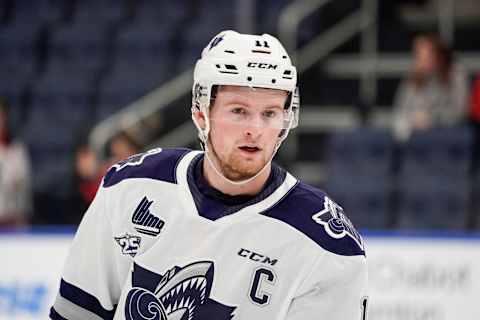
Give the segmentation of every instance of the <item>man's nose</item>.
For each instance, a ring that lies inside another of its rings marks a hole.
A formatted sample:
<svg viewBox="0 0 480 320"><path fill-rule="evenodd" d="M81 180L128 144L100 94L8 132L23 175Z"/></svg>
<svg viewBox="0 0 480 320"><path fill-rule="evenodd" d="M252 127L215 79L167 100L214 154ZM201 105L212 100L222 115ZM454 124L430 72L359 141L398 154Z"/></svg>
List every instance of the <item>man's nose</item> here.
<svg viewBox="0 0 480 320"><path fill-rule="evenodd" d="M252 119L250 119L249 123L246 124L244 130L245 135L255 138L259 137L262 133L264 125L262 121L259 117L255 117Z"/></svg>

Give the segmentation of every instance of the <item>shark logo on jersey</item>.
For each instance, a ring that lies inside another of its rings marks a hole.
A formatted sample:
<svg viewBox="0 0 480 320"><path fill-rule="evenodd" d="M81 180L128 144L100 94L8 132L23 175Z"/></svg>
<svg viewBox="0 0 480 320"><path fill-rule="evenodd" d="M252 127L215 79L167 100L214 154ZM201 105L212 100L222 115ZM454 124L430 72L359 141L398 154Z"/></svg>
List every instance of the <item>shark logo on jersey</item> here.
<svg viewBox="0 0 480 320"><path fill-rule="evenodd" d="M122 249L122 254L129 255L133 257L135 256L137 252L140 247L141 239L141 237L135 236L127 233L122 236L118 237L114 237L115 240L119 245Z"/></svg>
<svg viewBox="0 0 480 320"><path fill-rule="evenodd" d="M145 319L168 320L205 320L209 319L224 320L232 319L235 308L220 303L209 298L214 274L214 263L209 261L200 261L188 265L183 268L176 266L169 270L163 275L156 274L135 264L132 275L132 288L127 294L124 313L127 320L141 320Z"/></svg>
<svg viewBox="0 0 480 320"><path fill-rule="evenodd" d="M328 235L336 239L340 239L346 236L348 236L356 242L363 252L364 249L363 242L361 237L358 232L354 228L352 223L344 213L343 208L329 198L325 196L324 201L324 209L312 216L312 219L317 223L323 225L325 230Z"/></svg>
<svg viewBox="0 0 480 320"><path fill-rule="evenodd" d="M132 219L132 223L135 224L135 228L138 232L146 234L152 236L157 236L160 232L164 224L164 221L158 217L152 214L149 209L153 202L154 201L149 201L145 195L142 199L137 207L134 212Z"/></svg>
<svg viewBox="0 0 480 320"><path fill-rule="evenodd" d="M147 152L134 155L131 156L126 159L119 162L112 166L115 168L117 172L128 166L136 166L142 164L146 157L156 154L160 153L162 150L161 148L157 148L147 151Z"/></svg>

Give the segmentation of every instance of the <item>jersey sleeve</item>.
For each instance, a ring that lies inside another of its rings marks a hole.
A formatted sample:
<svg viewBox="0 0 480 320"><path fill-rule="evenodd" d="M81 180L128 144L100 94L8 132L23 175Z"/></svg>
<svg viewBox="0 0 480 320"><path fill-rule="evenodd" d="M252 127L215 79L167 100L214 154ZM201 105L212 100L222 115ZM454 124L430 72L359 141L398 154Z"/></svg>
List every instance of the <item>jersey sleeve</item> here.
<svg viewBox="0 0 480 320"><path fill-rule="evenodd" d="M85 214L74 239L64 267L58 294L53 306L50 311L50 318L55 320L62 319L74 320L79 319L113 319L115 308L121 292L121 285L124 281L119 271L121 263L126 263L116 257L109 213L106 206L108 194L104 188L100 187L94 200Z"/></svg>
<svg viewBox="0 0 480 320"><path fill-rule="evenodd" d="M365 320L367 310L367 268L365 256L338 256L325 252L324 256L319 258L297 292L296 296L291 303L285 319L290 320L314 319L321 318L333 320Z"/></svg>

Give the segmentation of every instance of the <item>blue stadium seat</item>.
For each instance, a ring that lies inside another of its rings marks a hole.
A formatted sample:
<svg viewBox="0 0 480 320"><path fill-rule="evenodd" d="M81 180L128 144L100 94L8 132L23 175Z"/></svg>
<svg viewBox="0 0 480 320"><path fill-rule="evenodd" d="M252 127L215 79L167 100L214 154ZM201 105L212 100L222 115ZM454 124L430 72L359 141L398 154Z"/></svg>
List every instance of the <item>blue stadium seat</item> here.
<svg viewBox="0 0 480 320"><path fill-rule="evenodd" d="M106 78L101 82L97 105L96 116L96 122L104 119L113 113L125 107L129 104L140 98L159 86L169 78L169 72L163 68L167 67L161 63L142 63L142 61L136 61L133 63L118 63Z"/></svg>
<svg viewBox="0 0 480 320"><path fill-rule="evenodd" d="M10 107L9 116L10 128L14 135L20 134L24 126L24 121L28 111L26 98L30 84L30 80L32 76L32 71L12 69L4 68L0 64L0 74L4 75L8 75L8 77L0 77L0 97L6 100Z"/></svg>
<svg viewBox="0 0 480 320"><path fill-rule="evenodd" d="M202 0L197 14L195 18L199 23L206 23L215 24L221 28L226 29L232 26L235 22L236 17L235 13L238 12L235 2L231 2L219 0Z"/></svg>
<svg viewBox="0 0 480 320"><path fill-rule="evenodd" d="M277 29L278 21L279 16L281 12L289 3L293 2L293 0L264 0L255 2L257 6L256 11L257 16L256 19L259 23L258 27L259 33L268 33L274 35L276 35L278 31Z"/></svg>
<svg viewBox="0 0 480 320"><path fill-rule="evenodd" d="M118 0L84 0L80 1L77 1L73 20L78 23L91 23L96 25L103 24L110 26L114 26L123 20L127 18L127 6L126 1Z"/></svg>
<svg viewBox="0 0 480 320"><path fill-rule="evenodd" d="M73 176L73 157L75 144L79 135L90 125L91 111L91 100L93 93L92 82L75 74L58 73L54 70L50 70L34 84L32 91L32 103L25 131L25 138L30 150L32 161L34 188L34 192L63 192L71 187Z"/></svg>
<svg viewBox="0 0 480 320"><path fill-rule="evenodd" d="M8 77L4 76L0 78L0 87L4 85L8 86L10 82L14 81L13 82L24 79L28 80L35 74L36 70L36 62L32 59L30 60L26 59L20 63L17 58L12 61L3 58L0 62L0 74L4 75L8 75Z"/></svg>
<svg viewBox="0 0 480 320"><path fill-rule="evenodd" d="M158 25L168 21L168 24L174 27L178 26L181 22L186 20L190 16L191 2L188 0L164 1L159 1L141 0L136 2L136 13L134 19L136 24Z"/></svg>
<svg viewBox="0 0 480 320"><path fill-rule="evenodd" d="M64 17L67 3L68 2L60 0L37 0L33 1L29 0L14 0L13 3L13 17L14 21L24 23L48 23L58 21Z"/></svg>
<svg viewBox="0 0 480 320"><path fill-rule="evenodd" d="M456 127L440 127L414 133L407 142L403 151L402 160L398 177L398 194L399 198L398 205L398 228L428 228L433 229L437 228L460 229L466 227L470 206L470 181L468 177L472 153L473 137L470 128L462 126Z"/></svg>
<svg viewBox="0 0 480 320"><path fill-rule="evenodd" d="M0 23L4 23L5 19L6 21L9 13L9 8L8 1L0 1Z"/></svg>
<svg viewBox="0 0 480 320"><path fill-rule="evenodd" d="M115 58L118 63L138 62L147 63L163 64L166 71L171 65L172 58L171 53L171 45L172 37L174 33L173 26L165 22L164 23L146 24L139 24L135 23L120 31L114 45L115 53Z"/></svg>
<svg viewBox="0 0 480 320"><path fill-rule="evenodd" d="M73 143L75 134L89 124L91 113L91 103L93 92L93 83L86 78L82 78L77 75L58 73L54 70L47 73L34 85L32 95L32 102L29 122L28 135L29 141L40 144L59 145L69 145ZM35 130L38 128L42 128L42 130Z"/></svg>
<svg viewBox="0 0 480 320"><path fill-rule="evenodd" d="M388 227L391 219L389 203L390 197L390 185L387 180L379 181L363 181L354 177L345 177L329 180L325 185L324 189L331 197L331 198L341 206L356 228L363 229L384 229Z"/></svg>
<svg viewBox="0 0 480 320"><path fill-rule="evenodd" d="M436 128L427 131L415 132L408 141L404 152L402 169L400 173L400 180L408 180L413 177L431 180L444 179L449 177L467 179L471 159L473 142L473 135L471 129L465 126L454 127Z"/></svg>
<svg viewBox="0 0 480 320"><path fill-rule="evenodd" d="M478 172L474 172L470 178L470 181L472 185L471 196L470 194L471 207L469 225L469 227L473 228L478 231L480 228L480 171L476 171Z"/></svg>
<svg viewBox="0 0 480 320"><path fill-rule="evenodd" d="M19 23L15 23L4 26L0 26L0 64L20 65L26 61L28 63L35 60L35 52L41 29L41 25L37 23L31 22Z"/></svg>
<svg viewBox="0 0 480 320"><path fill-rule="evenodd" d="M405 229L448 229L452 230L457 229L462 229L466 228L469 211L469 199L470 187L468 181L460 178L455 180L451 179L445 179L442 181L426 181L420 179L402 182L400 187L399 210L399 217L398 228Z"/></svg>
<svg viewBox="0 0 480 320"><path fill-rule="evenodd" d="M326 145L326 159L327 181L325 185L326 190L346 211L348 215L357 227L369 229L379 229L388 227L391 220L389 204L392 189L391 168L394 144L392 136L387 129L360 127L350 131L334 132L329 136Z"/></svg>
<svg viewBox="0 0 480 320"><path fill-rule="evenodd" d="M70 72L74 74L80 73L85 74L96 75L101 69L105 67L107 54L108 42L108 35L107 28L103 25L99 25L76 23L52 33L50 40L50 67Z"/></svg>
<svg viewBox="0 0 480 320"><path fill-rule="evenodd" d="M67 196L72 190L74 179L74 153L71 147L42 145L29 145L29 151L32 162L32 173L33 191L36 193L46 193Z"/></svg>
<svg viewBox="0 0 480 320"><path fill-rule="evenodd" d="M24 126L24 120L28 112L28 102L26 99L28 96L29 88L35 73L35 65L33 58L29 60L19 61L15 57L12 62L6 59L0 59L0 74L2 75L0 78L0 97L6 99L11 108L10 111L10 127L14 135L20 134Z"/></svg>
<svg viewBox="0 0 480 320"><path fill-rule="evenodd" d="M326 160L329 177L333 177L346 174L368 177L369 176L373 179L388 177L390 175L394 145L393 138L389 130L377 128L362 127L349 131L332 133L327 141L326 152Z"/></svg>
<svg viewBox="0 0 480 320"><path fill-rule="evenodd" d="M26 60L22 63L18 63L15 61L0 60L0 73L3 77L0 77L0 95L3 95L10 90L15 90L16 85L23 86L28 83L29 83L32 77L35 73L35 65L33 60Z"/></svg>

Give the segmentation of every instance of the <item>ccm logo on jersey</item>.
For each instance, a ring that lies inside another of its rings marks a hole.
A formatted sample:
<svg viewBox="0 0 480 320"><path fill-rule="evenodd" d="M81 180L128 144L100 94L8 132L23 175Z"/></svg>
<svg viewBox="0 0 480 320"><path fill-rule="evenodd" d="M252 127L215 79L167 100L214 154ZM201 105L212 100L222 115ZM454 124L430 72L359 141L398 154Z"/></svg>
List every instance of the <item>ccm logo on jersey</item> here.
<svg viewBox="0 0 480 320"><path fill-rule="evenodd" d="M252 68L268 69L272 69L274 70L279 66L277 65L267 63L249 62L248 61L247 67Z"/></svg>
<svg viewBox="0 0 480 320"><path fill-rule="evenodd" d="M153 202L154 201L149 201L146 195L140 202L133 214L132 218L132 222L135 226L135 230L142 233L152 236L157 236L160 232L165 222L159 218L151 213L149 209Z"/></svg>
<svg viewBox="0 0 480 320"><path fill-rule="evenodd" d="M323 225L325 230L328 235L336 239L340 239L347 236L354 240L363 251L364 249L363 242L361 237L354 227L350 220L346 217L344 213L343 208L329 198L325 196L324 201L324 209L312 216L312 219L317 223Z"/></svg>
<svg viewBox="0 0 480 320"><path fill-rule="evenodd" d="M273 266L274 265L278 262L278 259L272 259L267 256L258 253L242 248L238 251L238 255L242 257L247 258L253 261L268 264Z"/></svg>

